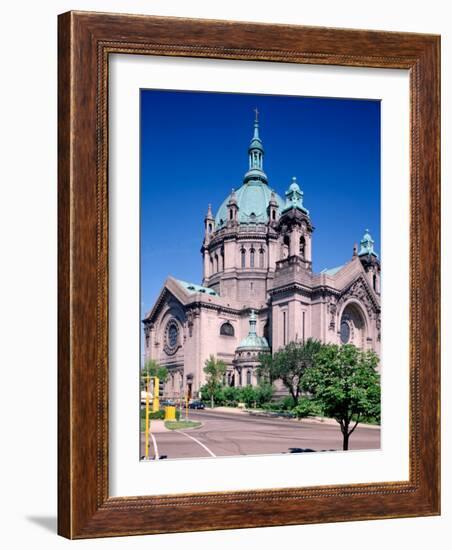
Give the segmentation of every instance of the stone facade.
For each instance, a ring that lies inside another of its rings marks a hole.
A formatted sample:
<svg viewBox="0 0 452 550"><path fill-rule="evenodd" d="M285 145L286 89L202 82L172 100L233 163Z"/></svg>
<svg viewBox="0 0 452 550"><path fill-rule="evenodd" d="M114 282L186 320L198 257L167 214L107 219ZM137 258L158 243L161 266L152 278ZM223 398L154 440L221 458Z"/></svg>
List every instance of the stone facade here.
<svg viewBox="0 0 452 550"><path fill-rule="evenodd" d="M168 277L154 306L144 319L145 359L154 359L168 368L170 375L164 391L168 397L178 397L185 394L196 397L205 380L203 371L205 360L211 355L226 362L229 367L224 382L233 385L256 384L259 352L273 352L292 341L303 341L311 337L327 343L353 343L362 348L380 352L380 261L374 250L374 241L367 230L358 249L355 245L351 259L341 266L316 273L312 272L312 238L314 230L309 212L303 205L303 194L294 177L283 199L270 188L263 167L264 151L256 119L249 149L249 169L240 188L230 193L214 217L210 206L204 221L204 238L201 249L203 264L203 285L194 284Z"/></svg>

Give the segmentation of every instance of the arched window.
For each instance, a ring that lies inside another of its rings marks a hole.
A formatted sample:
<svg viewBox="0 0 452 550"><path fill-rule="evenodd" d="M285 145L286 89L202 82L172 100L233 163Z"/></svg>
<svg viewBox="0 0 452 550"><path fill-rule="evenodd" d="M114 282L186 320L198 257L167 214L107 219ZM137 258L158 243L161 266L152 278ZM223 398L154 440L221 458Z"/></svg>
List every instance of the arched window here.
<svg viewBox="0 0 452 550"><path fill-rule="evenodd" d="M212 275L214 272L214 266L213 259L214 258L210 257L210 274Z"/></svg>
<svg viewBox="0 0 452 550"><path fill-rule="evenodd" d="M241 251L241 267L243 270L246 266L246 252L244 248L242 248Z"/></svg>
<svg viewBox="0 0 452 550"><path fill-rule="evenodd" d="M306 242L304 237L303 235L300 239L300 245L299 249L300 257L304 259L305 257Z"/></svg>
<svg viewBox="0 0 452 550"><path fill-rule="evenodd" d="M210 234L212 231L212 225L210 222L208 225L208 230Z"/></svg>
<svg viewBox="0 0 452 550"><path fill-rule="evenodd" d="M375 273L373 275L373 290L376 291L377 289L377 277Z"/></svg>
<svg viewBox="0 0 452 550"><path fill-rule="evenodd" d="M290 240L288 235L285 235L283 239L283 243L281 251L281 258L284 259L288 258L289 254L290 246Z"/></svg>
<svg viewBox="0 0 452 550"><path fill-rule="evenodd" d="M233 336L235 335L234 328L231 323L227 321L228 322L223 323L220 328L220 335L229 336Z"/></svg>
<svg viewBox="0 0 452 550"><path fill-rule="evenodd" d="M272 210L272 220L274 221L276 218L276 211L274 210Z"/></svg>
<svg viewBox="0 0 452 550"><path fill-rule="evenodd" d="M233 218L233 211L231 207L230 212L230 220L234 219Z"/></svg>
<svg viewBox="0 0 452 550"><path fill-rule="evenodd" d="M219 270L219 263L218 256L216 253L215 258L215 271L218 272Z"/></svg>
<svg viewBox="0 0 452 550"><path fill-rule="evenodd" d="M246 383L247 385L251 385L252 381L252 377L251 370L249 369L247 370L246 379Z"/></svg>
<svg viewBox="0 0 452 550"><path fill-rule="evenodd" d="M261 247L259 251L259 266L260 268L264 268L264 249Z"/></svg>
<svg viewBox="0 0 452 550"><path fill-rule="evenodd" d="M250 265L251 269L254 269L255 263L254 261L255 257L255 252L254 248L251 248L250 253Z"/></svg>

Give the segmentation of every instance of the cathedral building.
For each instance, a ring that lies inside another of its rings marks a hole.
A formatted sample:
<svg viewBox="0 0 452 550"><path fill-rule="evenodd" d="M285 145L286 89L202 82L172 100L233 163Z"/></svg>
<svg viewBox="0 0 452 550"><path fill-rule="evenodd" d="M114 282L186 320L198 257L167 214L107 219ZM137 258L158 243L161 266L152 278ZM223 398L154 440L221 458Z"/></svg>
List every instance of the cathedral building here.
<svg viewBox="0 0 452 550"><path fill-rule="evenodd" d="M354 245L352 257L342 265L316 273L312 271L313 226L309 210L305 207L303 192L294 177L283 197L270 187L264 168L264 147L259 135L259 124L256 116L253 136L248 148L249 168L240 187L228 194L214 216L210 204L204 220L204 237L201 249L203 268L202 284L191 283L168 276L155 304L143 320L145 359L154 359L170 371L164 394L174 398L187 394L195 398L205 381L204 367L206 359L212 355L228 364L224 382L234 386L256 385L258 358L261 352L273 353L291 341L302 342L311 337L326 343L352 343L363 349L380 352L380 262L370 233L367 229L358 247Z"/></svg>

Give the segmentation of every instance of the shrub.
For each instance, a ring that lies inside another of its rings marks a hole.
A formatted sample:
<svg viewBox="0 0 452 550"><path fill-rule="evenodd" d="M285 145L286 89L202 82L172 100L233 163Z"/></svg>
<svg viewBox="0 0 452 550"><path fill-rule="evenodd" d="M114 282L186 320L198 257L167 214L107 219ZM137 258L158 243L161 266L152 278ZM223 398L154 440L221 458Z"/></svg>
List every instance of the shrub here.
<svg viewBox="0 0 452 550"><path fill-rule="evenodd" d="M247 386L240 388L240 397L241 401L243 401L247 407L250 407L256 404L257 398L256 391L254 387L250 385L247 385Z"/></svg>
<svg viewBox="0 0 452 550"><path fill-rule="evenodd" d="M259 406L261 406L271 401L273 394L273 386L270 384L265 382L257 386L255 390L256 392L256 400Z"/></svg>
<svg viewBox="0 0 452 550"><path fill-rule="evenodd" d="M231 406L236 406L241 399L240 393L240 388L232 386L225 386L222 390L222 395L224 404Z"/></svg>
<svg viewBox="0 0 452 550"><path fill-rule="evenodd" d="M160 410L155 412L150 412L149 415L149 419L152 420L164 420L165 414L164 408ZM146 413L144 408L142 409L141 410L141 418L145 419ZM179 409L176 409L176 420L179 420L180 416L180 412Z"/></svg>
<svg viewBox="0 0 452 550"><path fill-rule="evenodd" d="M152 420L163 420L164 418L164 410L160 410L158 411L149 413L149 418ZM146 418L146 412L144 407L141 411L141 418Z"/></svg>
<svg viewBox="0 0 452 550"><path fill-rule="evenodd" d="M282 410L288 411L293 409L294 405L294 399L290 396L288 396L284 398L279 402L280 408Z"/></svg>
<svg viewBox="0 0 452 550"><path fill-rule="evenodd" d="M298 405L292 409L292 411L298 419L305 418L309 416L314 416L318 414L318 406L315 402L308 398L304 397L299 399Z"/></svg>

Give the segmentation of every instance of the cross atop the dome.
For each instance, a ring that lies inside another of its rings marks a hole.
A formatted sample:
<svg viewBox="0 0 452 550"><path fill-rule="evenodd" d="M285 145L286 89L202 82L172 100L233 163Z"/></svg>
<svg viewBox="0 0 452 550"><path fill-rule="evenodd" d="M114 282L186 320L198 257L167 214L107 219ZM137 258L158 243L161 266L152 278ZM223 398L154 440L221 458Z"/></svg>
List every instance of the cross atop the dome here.
<svg viewBox="0 0 452 550"><path fill-rule="evenodd" d="M257 108L257 106L254 110L255 114L255 120L256 124L258 122L258 118L259 112Z"/></svg>

